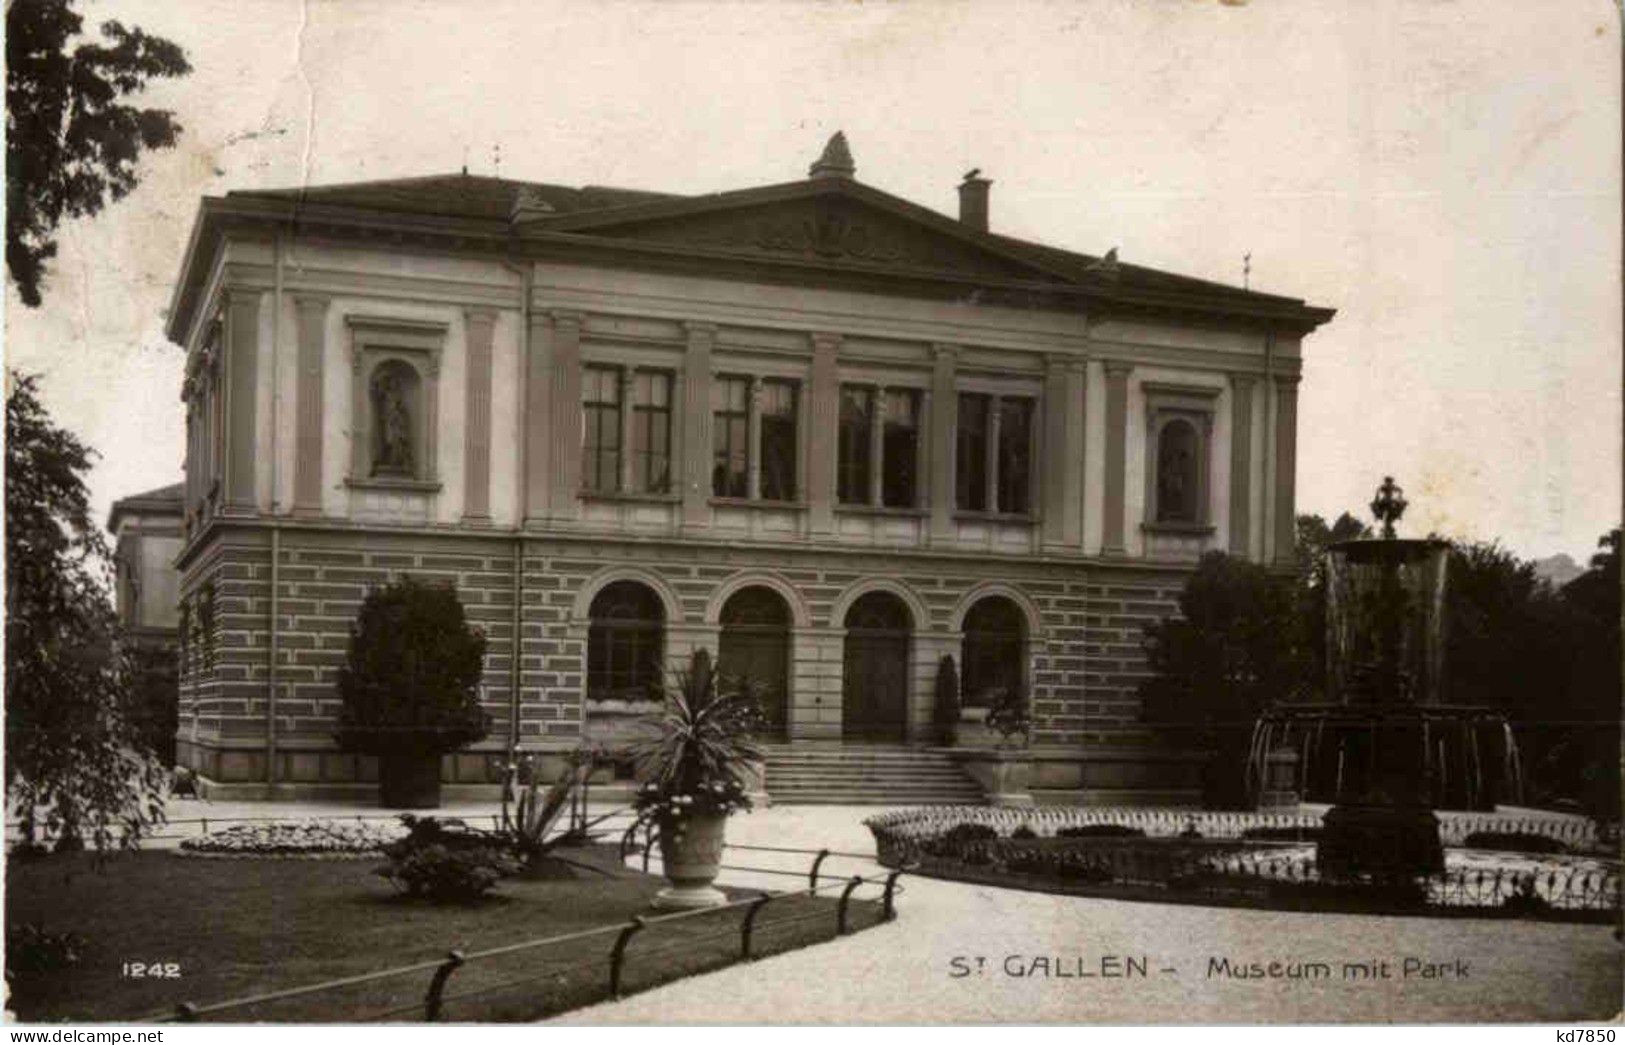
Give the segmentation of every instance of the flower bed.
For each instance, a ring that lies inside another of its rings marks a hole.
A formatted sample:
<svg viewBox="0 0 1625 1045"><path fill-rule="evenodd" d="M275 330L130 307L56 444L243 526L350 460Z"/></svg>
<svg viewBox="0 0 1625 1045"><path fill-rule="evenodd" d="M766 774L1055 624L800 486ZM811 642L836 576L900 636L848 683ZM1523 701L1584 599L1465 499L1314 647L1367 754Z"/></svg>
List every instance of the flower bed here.
<svg viewBox="0 0 1625 1045"><path fill-rule="evenodd" d="M400 836L404 831L399 825L391 823L309 821L237 825L181 842L179 851L182 855L205 857L237 857L335 859L376 857L381 855L383 847Z"/></svg>

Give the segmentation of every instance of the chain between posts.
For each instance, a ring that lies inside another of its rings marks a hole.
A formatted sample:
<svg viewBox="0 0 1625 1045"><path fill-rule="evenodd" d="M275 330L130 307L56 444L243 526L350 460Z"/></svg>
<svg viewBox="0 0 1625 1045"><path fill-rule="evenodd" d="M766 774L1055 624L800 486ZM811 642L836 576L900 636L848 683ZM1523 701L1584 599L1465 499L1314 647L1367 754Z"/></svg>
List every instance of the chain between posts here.
<svg viewBox="0 0 1625 1045"><path fill-rule="evenodd" d="M464 955L458 949L448 952L447 959L435 972L425 997L424 1006L424 1017L427 1022L435 1022L441 1014L444 988L449 978L465 961Z"/></svg>
<svg viewBox="0 0 1625 1045"><path fill-rule="evenodd" d="M646 919L642 916L635 916L618 936L611 953L610 984L610 996L618 1000L621 996L621 975L626 947L632 938L646 926Z"/></svg>

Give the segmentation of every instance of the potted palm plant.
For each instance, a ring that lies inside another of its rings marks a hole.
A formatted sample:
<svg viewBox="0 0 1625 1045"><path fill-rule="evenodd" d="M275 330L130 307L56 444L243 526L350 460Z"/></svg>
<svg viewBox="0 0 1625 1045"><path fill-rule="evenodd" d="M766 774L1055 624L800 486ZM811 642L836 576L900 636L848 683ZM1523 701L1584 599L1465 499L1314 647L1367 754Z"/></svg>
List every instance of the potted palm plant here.
<svg viewBox="0 0 1625 1045"><path fill-rule="evenodd" d="M726 820L734 812L752 807L748 791L764 755L753 739L761 723L761 711L748 684L720 674L704 649L695 652L687 668L674 672L672 684L661 686L662 711L645 722L654 735L634 748L637 775L641 785L634 803L640 815L658 831L664 872L671 884L656 897L655 906L662 909L689 909L725 903L725 896L711 884L719 872Z"/></svg>

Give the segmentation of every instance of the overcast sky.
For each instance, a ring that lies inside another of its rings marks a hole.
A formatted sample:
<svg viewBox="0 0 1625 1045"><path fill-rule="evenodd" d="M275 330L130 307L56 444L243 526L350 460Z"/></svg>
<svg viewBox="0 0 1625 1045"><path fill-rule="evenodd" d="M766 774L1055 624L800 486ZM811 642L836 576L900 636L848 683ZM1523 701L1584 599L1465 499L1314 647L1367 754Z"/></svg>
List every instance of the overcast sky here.
<svg viewBox="0 0 1625 1045"><path fill-rule="evenodd" d="M1394 473L1413 503L1401 531L1499 539L1522 555L1589 554L1599 534L1619 523L1621 494L1620 31L1608 0L1251 0L1139 0L1135 2L591 3L377 0L110 0L82 3L88 25L113 17L183 44L196 71L148 93L186 126L181 146L146 160L141 189L96 219L66 225L42 309L26 310L7 289L7 344L11 365L42 374L48 408L103 453L91 485L101 514L115 497L179 480L182 460L181 351L163 338L162 317L201 194L469 170L511 177L701 193L799 179L832 132L845 129L863 182L952 215L959 175L974 166L993 179L991 218L996 231L1212 279L1239 283L1250 251L1253 287L1338 308L1338 317L1308 340L1300 408L1299 511L1363 509L1383 473Z"/></svg>

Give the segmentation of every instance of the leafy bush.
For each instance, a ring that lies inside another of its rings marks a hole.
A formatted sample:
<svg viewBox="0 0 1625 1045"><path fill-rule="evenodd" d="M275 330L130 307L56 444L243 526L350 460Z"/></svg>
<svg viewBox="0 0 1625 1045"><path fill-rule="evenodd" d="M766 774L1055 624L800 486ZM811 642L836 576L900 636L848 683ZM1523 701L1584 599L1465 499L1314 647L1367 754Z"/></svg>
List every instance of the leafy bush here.
<svg viewBox="0 0 1625 1045"><path fill-rule="evenodd" d="M932 855L959 858L974 845L993 841L998 838L998 833L992 826L976 823L960 823L945 832L926 841L923 846L926 852Z"/></svg>
<svg viewBox="0 0 1625 1045"><path fill-rule="evenodd" d="M1561 841L1547 836L1529 832L1509 831L1477 831L1467 835L1463 841L1463 846L1470 849L1493 850L1534 854L1554 854L1567 852L1568 847Z"/></svg>
<svg viewBox="0 0 1625 1045"><path fill-rule="evenodd" d="M706 649L697 649L686 669L675 671L672 685L662 686L663 710L643 723L654 735L636 746L634 755L642 785L633 802L645 818L678 816L688 812L729 814L752 807L748 792L752 771L763 762L764 754L753 738L764 722L753 684L719 673Z"/></svg>
<svg viewBox="0 0 1625 1045"><path fill-rule="evenodd" d="M439 843L390 854L390 863L376 871L408 896L426 898L434 902L469 902L480 898L502 878L518 871L517 863L498 848L469 848L451 849Z"/></svg>
<svg viewBox="0 0 1625 1045"><path fill-rule="evenodd" d="M1059 838L1113 838L1146 837L1146 832L1141 828L1121 824L1101 823L1070 826L1058 829L1055 836Z"/></svg>
<svg viewBox="0 0 1625 1045"><path fill-rule="evenodd" d="M502 878L519 872L519 863L507 853L502 837L470 827L461 821L403 814L400 819L408 828L407 836L382 848L390 863L374 872L387 879L409 897L423 897L435 902L468 902L480 898Z"/></svg>
<svg viewBox="0 0 1625 1045"><path fill-rule="evenodd" d="M5 944L5 963L7 975L47 973L64 969L77 964L85 947L83 938L72 932L51 933L36 923L7 926Z"/></svg>
<svg viewBox="0 0 1625 1045"><path fill-rule="evenodd" d="M346 662L340 667L336 689L343 700L336 739L343 750L382 756L427 756L447 753L486 737L490 719L480 705L478 689L486 647L485 636L466 622L462 606L452 586L428 585L407 577L368 593L351 628Z"/></svg>
<svg viewBox="0 0 1625 1045"><path fill-rule="evenodd" d="M1010 838L1014 840L1029 840L1037 838L1039 834L1026 824L1022 824L1011 833Z"/></svg>

